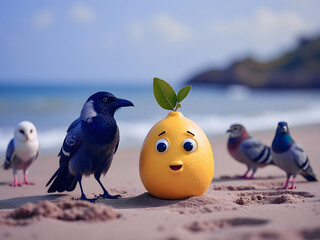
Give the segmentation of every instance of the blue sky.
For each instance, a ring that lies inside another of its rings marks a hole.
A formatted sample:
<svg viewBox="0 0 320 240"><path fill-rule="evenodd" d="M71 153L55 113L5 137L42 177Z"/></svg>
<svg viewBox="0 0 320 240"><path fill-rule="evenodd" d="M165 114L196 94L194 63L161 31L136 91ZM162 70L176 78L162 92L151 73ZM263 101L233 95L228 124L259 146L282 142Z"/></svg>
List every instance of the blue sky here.
<svg viewBox="0 0 320 240"><path fill-rule="evenodd" d="M298 37L304 35L310 36L320 34L320 0L248 0L244 1L234 0L225 1L203 0L174 0L153 1L147 0L125 1L72 1L42 1L38 0L22 1L1 0L0 5L0 82L80 83L97 82L123 83L130 82L144 83L157 76L171 82L185 81L196 73L214 66L226 66L233 60L249 55L264 59L269 59L295 46Z"/></svg>

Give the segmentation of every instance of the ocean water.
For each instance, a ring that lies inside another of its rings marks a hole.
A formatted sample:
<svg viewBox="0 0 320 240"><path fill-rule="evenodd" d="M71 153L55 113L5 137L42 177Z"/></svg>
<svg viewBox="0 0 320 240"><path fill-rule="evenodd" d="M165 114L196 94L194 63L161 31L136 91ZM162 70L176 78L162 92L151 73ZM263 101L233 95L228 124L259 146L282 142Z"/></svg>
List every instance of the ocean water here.
<svg viewBox="0 0 320 240"><path fill-rule="evenodd" d="M122 108L115 115L120 131L120 148L133 147L140 147L146 135L152 126L167 115L168 111L160 108L153 96L151 81L150 85L140 86L128 86L92 85L75 87L55 86L18 86L0 85L0 159L4 157L7 145L13 136L13 130L16 124L23 120L28 120L33 122L37 128L42 152L58 153L70 123L79 116L82 106L90 95L98 91L110 91L118 97L128 99L134 103L135 107ZM275 129L279 121L286 121L292 126L320 123L320 90L301 90L297 91L271 90L251 90L245 87L235 86L225 88L209 86L193 86L189 95L182 103L181 112L188 118L194 121L204 130L207 135L213 136L224 134L230 125L234 123L241 123L245 125L249 132L257 130ZM177 91L183 86L173 86Z"/></svg>

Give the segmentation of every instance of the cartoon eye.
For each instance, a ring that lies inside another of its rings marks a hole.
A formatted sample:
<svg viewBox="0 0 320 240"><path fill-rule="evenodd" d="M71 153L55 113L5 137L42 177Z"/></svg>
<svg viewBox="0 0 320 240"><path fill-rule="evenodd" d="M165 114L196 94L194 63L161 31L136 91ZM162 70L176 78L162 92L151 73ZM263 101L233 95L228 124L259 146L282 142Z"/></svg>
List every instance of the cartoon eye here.
<svg viewBox="0 0 320 240"><path fill-rule="evenodd" d="M183 147L185 151L189 152L193 152L197 149L197 145L196 141L190 138L188 138L184 140L183 143Z"/></svg>
<svg viewBox="0 0 320 240"><path fill-rule="evenodd" d="M158 140L155 145L155 148L157 152L163 154L161 153L165 153L168 150L169 144L167 140L163 138L162 138Z"/></svg>
<svg viewBox="0 0 320 240"><path fill-rule="evenodd" d="M107 96L106 98L105 96L103 99L103 102L107 102L108 100Z"/></svg>
<svg viewBox="0 0 320 240"><path fill-rule="evenodd" d="M20 129L19 132L23 134L25 134L24 130Z"/></svg>

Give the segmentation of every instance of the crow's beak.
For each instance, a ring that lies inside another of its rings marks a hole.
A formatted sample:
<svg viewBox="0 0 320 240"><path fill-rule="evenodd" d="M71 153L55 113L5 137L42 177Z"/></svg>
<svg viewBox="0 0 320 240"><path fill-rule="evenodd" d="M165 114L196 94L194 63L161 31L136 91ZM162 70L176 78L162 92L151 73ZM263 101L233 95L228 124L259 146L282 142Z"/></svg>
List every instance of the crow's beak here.
<svg viewBox="0 0 320 240"><path fill-rule="evenodd" d="M119 99L118 97L116 105L118 106L116 107L125 107L134 106L134 105L131 101L124 99Z"/></svg>

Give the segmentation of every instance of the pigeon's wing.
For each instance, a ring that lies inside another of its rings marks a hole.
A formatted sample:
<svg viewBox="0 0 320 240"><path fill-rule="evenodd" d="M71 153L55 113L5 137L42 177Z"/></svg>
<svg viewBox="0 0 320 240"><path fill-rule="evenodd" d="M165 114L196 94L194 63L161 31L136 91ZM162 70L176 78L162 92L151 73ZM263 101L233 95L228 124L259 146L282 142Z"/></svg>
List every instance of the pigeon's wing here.
<svg viewBox="0 0 320 240"><path fill-rule="evenodd" d="M14 139L12 139L9 143L8 147L7 148L6 155L6 159L3 165L4 169L7 169L11 167L12 160L12 156L13 158L15 148L14 147Z"/></svg>
<svg viewBox="0 0 320 240"><path fill-rule="evenodd" d="M67 134L65 138L59 154L60 158L60 165L67 163L68 163L73 154L75 153L79 146L82 141L81 123L81 119L77 119L70 125L67 131Z"/></svg>
<svg viewBox="0 0 320 240"><path fill-rule="evenodd" d="M270 152L270 147L265 146L265 145L258 140L254 138L250 138L245 140L240 144L240 148L243 153L249 158L253 161L260 164L268 164L272 162L272 158Z"/></svg>
<svg viewBox="0 0 320 240"><path fill-rule="evenodd" d="M296 163L300 169L300 174L304 177L309 181L317 181L316 177L312 169L307 156L303 149L299 144L295 143L292 148L292 152L294 159Z"/></svg>
<svg viewBox="0 0 320 240"><path fill-rule="evenodd" d="M306 170L308 168L309 164L308 158L302 147L302 146L298 145L300 144L295 143L292 148L291 150L295 161L298 166L303 170Z"/></svg>

